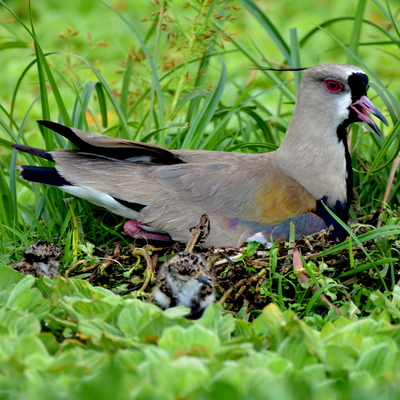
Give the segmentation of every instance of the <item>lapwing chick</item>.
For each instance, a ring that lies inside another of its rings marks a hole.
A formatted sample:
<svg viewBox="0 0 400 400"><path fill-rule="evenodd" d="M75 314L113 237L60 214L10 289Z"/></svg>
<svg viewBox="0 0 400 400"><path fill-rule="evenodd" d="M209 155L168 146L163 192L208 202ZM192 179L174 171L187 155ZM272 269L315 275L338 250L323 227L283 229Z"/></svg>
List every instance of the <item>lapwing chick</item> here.
<svg viewBox="0 0 400 400"><path fill-rule="evenodd" d="M157 303L164 309L177 306L184 306L191 309L190 313L186 317L190 319L197 319L202 315L207 306L215 300L214 277L212 269L206 261L200 255L189 252L180 252L162 265L157 275L156 284L153 295Z"/></svg>
<svg viewBox="0 0 400 400"><path fill-rule="evenodd" d="M31 275L37 278L45 275L52 278L58 273L59 265L59 261L62 254L61 250L54 244L46 241L38 240L27 248L24 253L24 259L10 266L12 268L25 275Z"/></svg>

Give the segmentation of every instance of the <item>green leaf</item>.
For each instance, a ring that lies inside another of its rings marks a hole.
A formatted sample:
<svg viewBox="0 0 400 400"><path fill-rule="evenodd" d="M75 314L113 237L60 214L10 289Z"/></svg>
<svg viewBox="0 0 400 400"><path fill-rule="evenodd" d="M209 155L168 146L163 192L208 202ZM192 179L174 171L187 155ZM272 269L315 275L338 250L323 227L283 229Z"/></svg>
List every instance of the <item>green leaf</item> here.
<svg viewBox="0 0 400 400"><path fill-rule="evenodd" d="M35 279L32 275L28 275L21 279L13 289L10 294L8 299L6 305L11 308L24 308L28 306L31 300L31 295L30 288L35 284Z"/></svg>
<svg viewBox="0 0 400 400"><path fill-rule="evenodd" d="M222 342L228 341L231 337L232 332L235 330L235 320L232 315L222 315L222 305L215 303L211 303L207 308L201 318L194 322L206 328L210 329L216 333Z"/></svg>
<svg viewBox="0 0 400 400"><path fill-rule="evenodd" d="M384 344L378 345L362 354L356 366L356 370L361 371L365 371L375 378L379 378L382 373L391 371L393 369L396 356L391 348L392 347L385 343Z"/></svg>
<svg viewBox="0 0 400 400"><path fill-rule="evenodd" d="M174 307L163 312L157 305L145 303L139 300L129 300L129 304L122 310L118 317L117 326L123 331L126 336L147 341L154 341L158 339L166 327L178 324L184 326L190 325L190 321L182 317L183 315L187 315L187 309L184 307Z"/></svg>
<svg viewBox="0 0 400 400"><path fill-rule="evenodd" d="M256 334L266 336L271 342L271 347L273 348L287 336L287 334L284 329L286 322L284 317L278 306L273 303L271 303L264 308L259 316L252 322L252 326Z"/></svg>
<svg viewBox="0 0 400 400"><path fill-rule="evenodd" d="M23 278L24 280L24 275L21 274L17 271L9 267L4 266L0 266L0 291L7 289L21 281Z"/></svg>
<svg viewBox="0 0 400 400"><path fill-rule="evenodd" d="M201 354L210 355L220 349L220 342L218 336L210 330L205 328L197 324L185 329L185 328L178 326L173 326L165 329L158 343L159 347L167 351L171 356L178 352L189 352L198 350Z"/></svg>
<svg viewBox="0 0 400 400"><path fill-rule="evenodd" d="M108 302L103 299L99 300L99 299L93 301L86 299L75 301L72 305L75 311L81 315L83 319L94 319L98 318L104 320L106 320L111 313L117 308L118 304L112 304Z"/></svg>
<svg viewBox="0 0 400 400"><path fill-rule="evenodd" d="M175 398L179 398L183 399L188 397L191 393L200 387L207 385L211 377L211 373L204 363L200 359L193 357L186 357L184 356L177 359L160 361L157 366L157 373L153 375L156 387L162 387L167 394L173 394ZM149 375L147 373L142 377L144 378Z"/></svg>
<svg viewBox="0 0 400 400"><path fill-rule="evenodd" d="M331 367L334 373L342 371L343 369L348 370L352 370L356 364L359 354L354 348L347 345L345 341L341 344L334 344L336 343L328 344L325 348L324 362Z"/></svg>
<svg viewBox="0 0 400 400"><path fill-rule="evenodd" d="M303 342L298 340L298 338L291 336L293 337L287 337L282 341L278 347L277 352L279 355L291 361L295 367L300 369L306 365L312 364L316 362L317 358L309 353L306 347Z"/></svg>

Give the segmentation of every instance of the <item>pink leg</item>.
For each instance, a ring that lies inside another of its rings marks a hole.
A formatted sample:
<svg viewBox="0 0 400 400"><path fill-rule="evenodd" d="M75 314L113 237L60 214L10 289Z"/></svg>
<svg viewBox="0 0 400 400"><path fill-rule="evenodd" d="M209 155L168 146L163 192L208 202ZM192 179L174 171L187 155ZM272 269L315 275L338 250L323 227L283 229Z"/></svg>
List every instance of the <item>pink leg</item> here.
<svg viewBox="0 0 400 400"><path fill-rule="evenodd" d="M124 224L123 231L130 236L135 239L143 239L161 241L173 241L171 237L167 234L162 234L150 232L144 230L141 228L146 226L146 224L142 224L135 220L130 220Z"/></svg>

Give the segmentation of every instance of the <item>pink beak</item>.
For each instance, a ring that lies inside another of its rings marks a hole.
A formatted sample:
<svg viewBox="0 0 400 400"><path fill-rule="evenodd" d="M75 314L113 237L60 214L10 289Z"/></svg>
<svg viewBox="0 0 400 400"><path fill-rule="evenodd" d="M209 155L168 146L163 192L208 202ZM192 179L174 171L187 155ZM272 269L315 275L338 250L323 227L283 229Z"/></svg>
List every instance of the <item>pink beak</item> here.
<svg viewBox="0 0 400 400"><path fill-rule="evenodd" d="M370 115L372 114L379 118L385 125L389 125L386 119L373 104L367 96L363 95L361 98L349 106L357 113L360 120L367 123L379 136L383 137L382 133Z"/></svg>

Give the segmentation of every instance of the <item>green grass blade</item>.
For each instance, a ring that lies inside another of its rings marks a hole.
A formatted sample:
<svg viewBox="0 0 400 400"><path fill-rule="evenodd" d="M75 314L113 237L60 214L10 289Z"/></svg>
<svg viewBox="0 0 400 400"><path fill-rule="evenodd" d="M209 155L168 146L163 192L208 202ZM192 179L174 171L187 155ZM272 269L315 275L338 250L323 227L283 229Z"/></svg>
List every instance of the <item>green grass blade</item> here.
<svg viewBox="0 0 400 400"><path fill-rule="evenodd" d="M334 18L323 22L316 27L312 29L300 40L300 44L301 48L305 47L308 41L316 34L322 32L321 28L326 28L332 25L338 24L343 25L343 22L348 21L353 21L355 17L337 17L339 18ZM391 34L391 32L380 26L368 20L363 20L362 22L367 25L369 25L377 29L379 34L383 34L389 38L391 43L396 42L396 37Z"/></svg>
<svg viewBox="0 0 400 400"><path fill-rule="evenodd" d="M15 216L16 212L15 207L15 201L13 200L13 196L7 183L7 179L4 173L3 168L0 167L0 212L2 223L8 226L15 226Z"/></svg>
<svg viewBox="0 0 400 400"><path fill-rule="evenodd" d="M70 126L71 122L56 83L40 46L32 29L32 32L17 15L1 0L0 2L18 21L33 39L37 58L40 93L42 104L42 115L44 119L50 119L50 115L46 85L46 75L50 85L64 123ZM50 149L51 147L52 141L49 137L49 135L45 135L45 139Z"/></svg>
<svg viewBox="0 0 400 400"><path fill-rule="evenodd" d="M315 292L311 298L307 303L307 306L304 312L306 316L311 310L313 306L317 303L320 298L320 296L324 294L324 292L328 290L333 287L339 287L343 288L343 285L332 283L322 286L317 290Z"/></svg>
<svg viewBox="0 0 400 400"><path fill-rule="evenodd" d="M82 129L87 129L86 114L90 99L92 95L94 88L96 84L95 82L87 82L82 90L81 94L77 93L77 103L76 101L77 106L74 111L72 117L72 123L75 128Z"/></svg>
<svg viewBox="0 0 400 400"><path fill-rule="evenodd" d="M182 144L182 148L189 149L189 148L194 149L202 148L204 146L199 147L203 140L207 127L213 116L216 110L225 86L227 75L226 67L224 62L222 59L222 67L220 79L208 97L200 111L197 114L193 122L189 127Z"/></svg>
<svg viewBox="0 0 400 400"><path fill-rule="evenodd" d="M162 91L157 72L154 62L150 53L145 43L133 25L129 22L127 18L114 8L108 4L101 0L99 1L109 8L119 16L125 23L134 34L136 38L139 42L143 50L146 55L148 61L152 72L152 82L154 85L157 96L157 102L159 109L158 116L158 120L159 126L165 126L164 117L164 103Z"/></svg>
<svg viewBox="0 0 400 400"><path fill-rule="evenodd" d="M376 229L358 236L358 240L362 243L375 239L379 236L384 236L382 237L391 236L395 236L400 235L400 226L394 225L390 225L392 226L387 226ZM341 243L335 246L330 248L310 257L310 259L314 259L327 256L344 250L349 247L349 240Z"/></svg>
<svg viewBox="0 0 400 400"><path fill-rule="evenodd" d="M376 267L385 264L387 264L399 261L399 259L397 258L385 258L378 260L371 263L361 265L355 268L348 271L344 272L338 276L338 279L350 276Z"/></svg>
<svg viewBox="0 0 400 400"><path fill-rule="evenodd" d="M217 125L213 131L202 143L202 149L206 149L214 146L209 144L211 143L219 138L223 131L226 125L229 120L234 114L238 112L249 103L254 101L258 97L282 85L286 84L286 82L282 82L281 84L274 86L263 91L245 100L240 103L241 98L251 90L251 87L248 87L235 103L229 112L221 120Z"/></svg>
<svg viewBox="0 0 400 400"><path fill-rule="evenodd" d="M133 61L132 59L128 59L126 68L123 77L121 91L120 105L122 113L127 117L128 113L129 93L129 89L130 83L133 67Z"/></svg>
<svg viewBox="0 0 400 400"><path fill-rule="evenodd" d="M289 47L288 46L279 32L279 31L268 17L261 10L252 0L240 0L240 3L254 16L271 38L280 50L283 56L290 66L292 65L292 61Z"/></svg>
<svg viewBox="0 0 400 400"><path fill-rule="evenodd" d="M108 121L107 108L106 97L104 93L103 86L101 83L97 82L95 86L95 88L97 95L99 104L101 119L102 117L102 125L105 129L108 125ZM121 109L123 115L125 115L123 110Z"/></svg>
<svg viewBox="0 0 400 400"><path fill-rule="evenodd" d="M398 139L400 132L400 119L394 127L390 134L385 140L383 144L371 165L363 181L363 185L372 174L376 172L383 167L378 167L384 157L387 156L389 150L395 140ZM395 157L397 157L399 151L398 147L397 150L393 154L393 156L389 163L393 161ZM400 144L397 145L400 146Z"/></svg>
<svg viewBox="0 0 400 400"><path fill-rule="evenodd" d="M297 29L295 28L291 28L290 31L290 41L291 67L294 68L301 68L302 66L300 52L300 45L298 40ZM296 92L298 91L302 74L301 72L294 74L294 79L296 88Z"/></svg>
<svg viewBox="0 0 400 400"><path fill-rule="evenodd" d="M5 50L17 48L29 48L29 43L24 41L16 40L14 40L12 41L1 42L0 45L0 51L3 50Z"/></svg>
<svg viewBox="0 0 400 400"><path fill-rule="evenodd" d="M357 9L355 13L355 17L350 40L349 48L352 53L356 55L358 54L359 41L362 27L363 23L363 18L365 11L366 4L366 0L359 0ZM352 63L352 57L349 53L348 59L348 63Z"/></svg>
<svg viewBox="0 0 400 400"><path fill-rule="evenodd" d="M102 85L102 88L104 88L121 122L122 128L123 128L122 133L122 137L128 139L132 139L130 133L128 124L117 100L113 93L112 89L107 83L107 82L100 72L94 67L92 63L83 57L72 53L60 52L52 52L47 54L47 56L53 54L62 54L74 57L80 60L87 65L96 76Z"/></svg>
<svg viewBox="0 0 400 400"><path fill-rule="evenodd" d="M393 28L396 32L398 37L400 37L400 31L396 18L393 14L391 10L390 3L387 1L385 2L388 9L387 11L378 0L372 0L375 4L389 21L390 21Z"/></svg>

